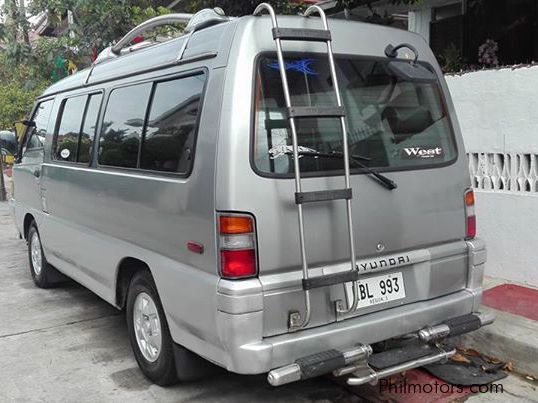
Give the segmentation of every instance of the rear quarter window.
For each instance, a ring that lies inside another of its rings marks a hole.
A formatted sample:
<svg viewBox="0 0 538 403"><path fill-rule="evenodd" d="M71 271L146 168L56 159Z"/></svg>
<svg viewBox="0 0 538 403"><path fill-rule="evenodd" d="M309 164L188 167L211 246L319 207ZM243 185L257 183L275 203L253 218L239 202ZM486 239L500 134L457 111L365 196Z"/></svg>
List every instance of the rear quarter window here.
<svg viewBox="0 0 538 403"><path fill-rule="evenodd" d="M103 165L128 168L135 168L147 171L174 173L187 175L192 167L196 133L198 128L206 75L202 73L151 83L145 83L113 90L110 95L102 126L99 148L99 163Z"/></svg>
<svg viewBox="0 0 538 403"><path fill-rule="evenodd" d="M143 84L116 89L112 91L109 98L105 115L103 121L99 147L99 164L104 165L131 168L136 168L138 165L138 159L139 147L142 135L147 107L152 88L151 82Z"/></svg>

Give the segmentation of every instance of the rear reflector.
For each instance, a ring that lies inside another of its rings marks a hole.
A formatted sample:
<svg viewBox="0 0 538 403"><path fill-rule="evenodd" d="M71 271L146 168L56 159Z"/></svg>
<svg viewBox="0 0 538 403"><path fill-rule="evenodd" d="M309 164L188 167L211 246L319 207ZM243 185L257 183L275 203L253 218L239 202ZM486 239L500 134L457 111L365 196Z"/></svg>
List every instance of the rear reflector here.
<svg viewBox="0 0 538 403"><path fill-rule="evenodd" d="M192 252L199 254L202 254L204 251L204 246L201 244L193 241L189 241L188 243L187 241L187 249Z"/></svg>
<svg viewBox="0 0 538 403"><path fill-rule="evenodd" d="M256 234L254 220L251 216L242 214L224 215L218 215L218 223L220 258L220 273L223 278L232 279L239 279L257 276L257 265Z"/></svg>
<svg viewBox="0 0 538 403"><path fill-rule="evenodd" d="M256 266L255 261L256 259L255 252L252 248L247 250L221 250L221 273L223 277L234 279L235 278L241 278L254 276L256 273Z"/></svg>

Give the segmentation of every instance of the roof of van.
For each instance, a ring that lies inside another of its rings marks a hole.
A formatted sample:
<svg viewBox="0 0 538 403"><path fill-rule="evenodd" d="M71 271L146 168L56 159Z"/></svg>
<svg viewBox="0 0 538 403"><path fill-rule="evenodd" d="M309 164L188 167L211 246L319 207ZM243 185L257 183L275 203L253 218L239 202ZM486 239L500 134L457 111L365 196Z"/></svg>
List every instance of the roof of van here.
<svg viewBox="0 0 538 403"><path fill-rule="evenodd" d="M271 24L269 16L265 15L260 17L246 16L196 31L189 37L185 35L175 39L116 57L102 62L69 76L47 88L41 97L45 97L58 93L118 78L149 71L176 64L186 63L190 61L216 57L221 52L227 54L235 31L242 36L241 41L249 41L250 46L254 41L256 46L270 46L274 51L274 44L271 33ZM333 35L333 49L338 52L338 42L378 42L381 50L390 42L409 42L427 46L424 40L416 34L399 29L366 23L339 19L329 19L329 27ZM321 21L317 18L307 18L300 16L278 16L279 26L284 27L295 27L321 28ZM182 59L178 62L178 58L185 44L188 40ZM296 41L294 45L289 45L289 49L299 46ZM266 30L268 35L262 35Z"/></svg>

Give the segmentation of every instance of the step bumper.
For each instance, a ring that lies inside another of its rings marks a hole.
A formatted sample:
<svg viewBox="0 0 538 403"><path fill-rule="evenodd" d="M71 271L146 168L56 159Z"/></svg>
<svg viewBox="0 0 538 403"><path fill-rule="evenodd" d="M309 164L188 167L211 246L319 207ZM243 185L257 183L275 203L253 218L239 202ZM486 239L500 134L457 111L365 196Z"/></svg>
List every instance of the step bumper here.
<svg viewBox="0 0 538 403"><path fill-rule="evenodd" d="M477 290L464 290L432 300L418 302L373 313L322 326L288 334L262 338L263 311L237 315L219 311L217 315L217 323L220 339L225 346L227 370L243 374L255 374L266 373L273 369L292 364L297 360L314 354L334 349L342 351L358 344L371 344L418 331L433 326L441 324L446 321L473 313L480 294Z"/></svg>

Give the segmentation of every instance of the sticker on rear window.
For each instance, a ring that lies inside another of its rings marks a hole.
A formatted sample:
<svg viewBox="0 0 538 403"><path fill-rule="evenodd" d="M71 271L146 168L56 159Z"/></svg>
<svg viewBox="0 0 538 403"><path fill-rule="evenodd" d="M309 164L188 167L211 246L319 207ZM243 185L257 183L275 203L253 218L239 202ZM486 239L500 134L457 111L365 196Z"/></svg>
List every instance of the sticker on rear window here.
<svg viewBox="0 0 538 403"><path fill-rule="evenodd" d="M288 71L293 71L301 73L306 75L310 75L315 76L319 74L316 71L312 69L311 64L315 61L312 59L302 59L290 62L285 62L285 69ZM270 63L267 63L267 67L275 70L279 70L279 65L278 61L274 61Z"/></svg>
<svg viewBox="0 0 538 403"><path fill-rule="evenodd" d="M436 159L444 157L444 152L442 147L420 146L414 147L406 147L401 150L401 159Z"/></svg>

